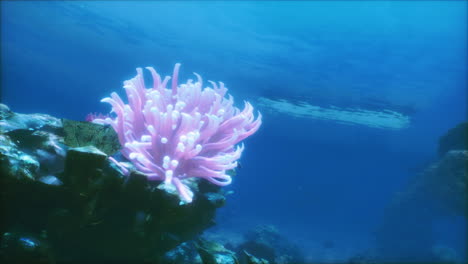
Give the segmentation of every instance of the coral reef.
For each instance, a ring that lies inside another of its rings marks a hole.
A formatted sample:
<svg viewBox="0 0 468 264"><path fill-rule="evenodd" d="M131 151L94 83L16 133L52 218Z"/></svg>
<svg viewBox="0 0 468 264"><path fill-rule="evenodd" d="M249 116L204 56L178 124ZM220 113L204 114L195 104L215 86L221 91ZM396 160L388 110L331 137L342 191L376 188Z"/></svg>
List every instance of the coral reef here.
<svg viewBox="0 0 468 264"><path fill-rule="evenodd" d="M280 234L276 227L269 225L260 225L245 233L241 241L234 242L233 233L226 233L222 231L219 233L205 233L202 238L187 242L168 252L164 256L162 264L180 264L189 263L212 264L230 263L235 264L296 264L307 263L302 253L297 246ZM221 240L218 236L222 236Z"/></svg>
<svg viewBox="0 0 468 264"><path fill-rule="evenodd" d="M468 171L468 148L466 144L466 138L468 134L468 128L467 123L462 123L449 131L440 138L438 150L439 160L433 163L422 172L414 176L400 193L396 194L390 205L386 209L383 221L376 233L376 238L378 255L385 261L396 261L425 262L432 260L438 263L454 263L451 260L447 262L447 250L433 250L435 241L432 232L432 223L438 219L454 215L466 217L468 204L467 197Z"/></svg>
<svg viewBox="0 0 468 264"><path fill-rule="evenodd" d="M109 155L116 150L117 136L113 129L97 124L61 119L41 114L18 114L11 111L4 105L0 105L0 191L2 207L0 263L18 263L91 262L113 261L159 263L166 253L187 241L195 239L207 228L215 224L214 218L217 208L223 206L225 201L224 193L220 187L200 178L194 178L188 183L196 198L190 204L179 205L179 193L162 187L163 181L149 181L147 176L135 170L130 170L129 175L124 175Z"/></svg>
<svg viewBox="0 0 468 264"><path fill-rule="evenodd" d="M299 263L305 263L304 257L297 246L280 234L276 227L272 225L260 225L245 234L243 243L239 244L234 250L239 254L241 263L252 263L255 259L256 263L272 263L276 264Z"/></svg>

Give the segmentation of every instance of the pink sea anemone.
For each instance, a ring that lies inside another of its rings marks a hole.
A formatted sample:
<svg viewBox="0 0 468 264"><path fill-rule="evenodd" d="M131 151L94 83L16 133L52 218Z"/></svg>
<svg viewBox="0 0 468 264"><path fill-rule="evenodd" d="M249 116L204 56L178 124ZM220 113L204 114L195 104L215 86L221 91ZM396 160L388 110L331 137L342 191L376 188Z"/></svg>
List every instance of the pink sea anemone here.
<svg viewBox="0 0 468 264"><path fill-rule="evenodd" d="M108 115L104 115L100 113L99 114L97 113L90 113L85 117L85 121L88 122L92 122L96 119L105 119L110 116Z"/></svg>
<svg viewBox="0 0 468 264"><path fill-rule="evenodd" d="M221 187L230 184L232 179L225 171L235 168L245 146L236 144L257 131L261 124L261 113L255 120L252 105L246 101L242 111L233 105L234 101L232 96L225 97L227 90L222 82L218 84L210 81L212 87L203 88L202 78L196 72L197 82L190 80L184 84L178 84L178 75L180 64L176 64L174 69L170 88L165 87L171 78L167 76L162 81L159 74L151 67L147 67L153 78L153 85L150 89L145 86L142 69L137 67L137 76L123 83L128 99L128 104L124 103L117 93L113 92L110 98L105 98L101 100L112 105L112 111L116 113L116 118L95 118L92 122L111 125L117 133L122 147L121 153L128 159L132 161L136 168L151 180L160 180L169 185L175 186L183 202L191 203L194 194L184 182L186 178L195 177L203 178Z"/></svg>

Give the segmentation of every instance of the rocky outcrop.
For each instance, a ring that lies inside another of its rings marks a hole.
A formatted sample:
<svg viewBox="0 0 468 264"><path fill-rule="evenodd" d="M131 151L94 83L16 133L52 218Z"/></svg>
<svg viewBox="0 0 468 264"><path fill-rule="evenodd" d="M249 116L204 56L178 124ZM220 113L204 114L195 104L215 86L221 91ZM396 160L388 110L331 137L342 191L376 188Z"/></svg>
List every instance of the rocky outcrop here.
<svg viewBox="0 0 468 264"><path fill-rule="evenodd" d="M166 253L187 241L194 239L207 228L215 224L214 219L216 209L224 205L225 197L221 188L201 179L194 179L189 183L195 192L194 203L180 205L177 193L160 182L148 181L145 176L134 170L128 176L124 176L118 167L108 159L111 155L120 161L118 141L113 130L106 126L57 118L41 114L18 114L11 111L4 105L0 106L0 176L2 204L2 222L0 228L1 241L0 258L12 262L37 262L38 258L46 263L57 261L85 262L114 261L129 261L134 263L145 260L157 263Z"/></svg>
<svg viewBox="0 0 468 264"><path fill-rule="evenodd" d="M432 221L445 217L455 215L467 217L468 149L465 141L468 134L468 123L463 123L450 130L440 139L438 148L439 160L433 163L420 173L414 176L403 190L397 194L386 209L383 221L376 233L376 243L378 254L382 259L381 261L407 262L426 262L430 260L439 263L455 263L451 261L447 262L447 250L434 250L435 240L432 235ZM450 259L456 259L452 253Z"/></svg>

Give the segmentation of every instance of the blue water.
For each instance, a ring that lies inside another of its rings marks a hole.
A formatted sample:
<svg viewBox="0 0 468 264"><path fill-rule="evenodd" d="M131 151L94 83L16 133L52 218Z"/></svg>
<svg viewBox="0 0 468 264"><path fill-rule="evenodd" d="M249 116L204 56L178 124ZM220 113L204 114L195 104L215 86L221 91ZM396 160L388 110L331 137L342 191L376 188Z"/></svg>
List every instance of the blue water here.
<svg viewBox="0 0 468 264"><path fill-rule="evenodd" d="M242 232L258 224L275 224L284 235L300 244L310 260L323 261L340 261L372 246L374 232L381 222L387 205L417 171L436 159L437 139L448 130L466 119L466 55L466 18L467 3L463 1L359 1L239 2L63 1L51 2L1 1L1 102L7 104L13 111L25 113L39 112L82 121L89 112L109 112L108 105L99 102L113 91L123 94L122 82L134 76L136 67L153 66L164 75L171 75L173 64L182 63L180 80L194 77L191 72L197 72L207 80L224 81L240 107L243 100L249 100L263 115L263 124L259 131L245 142L246 147L241 160L242 166L229 189L235 192L218 215L218 232ZM465 258L464 218L448 217L434 224L435 240L456 250L461 259ZM318 113L303 112L314 105L331 111L326 119ZM331 253L319 247L324 240L333 240L336 246ZM385 125L371 118L387 112ZM364 122L352 118L361 111L367 111ZM281 100L288 103L276 106L272 103Z"/></svg>

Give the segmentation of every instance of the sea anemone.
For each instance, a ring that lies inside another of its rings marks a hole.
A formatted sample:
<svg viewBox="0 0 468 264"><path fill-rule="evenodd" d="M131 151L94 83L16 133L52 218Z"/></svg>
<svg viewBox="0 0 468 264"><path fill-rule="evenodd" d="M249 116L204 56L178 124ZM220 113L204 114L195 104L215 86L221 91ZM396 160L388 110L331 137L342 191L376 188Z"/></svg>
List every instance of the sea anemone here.
<svg viewBox="0 0 468 264"><path fill-rule="evenodd" d="M244 102L244 107L242 111L233 105L234 101L231 95L225 97L227 89L221 81L217 84L210 81L212 87L203 88L203 81L200 75L194 73L197 78L196 83L189 79L185 84L178 84L178 75L180 64L175 64L170 88L166 87L171 77L167 76L162 81L159 74L151 67L145 67L152 75L154 85L150 88L146 88L142 69L137 67L137 75L132 79L124 82L124 87L128 100L128 104L123 101L116 92L112 92L110 97L100 100L110 104L116 117L96 118L92 122L111 125L117 133L122 148L121 152L123 156L132 161L137 170L145 174L149 180L158 180L175 187L183 202L190 203L193 198L193 193L183 181L191 177L198 177L220 186L230 185L232 179L225 171L235 168L244 148L243 144L235 145L257 131L261 124L261 113L255 119L252 105L248 102Z"/></svg>

